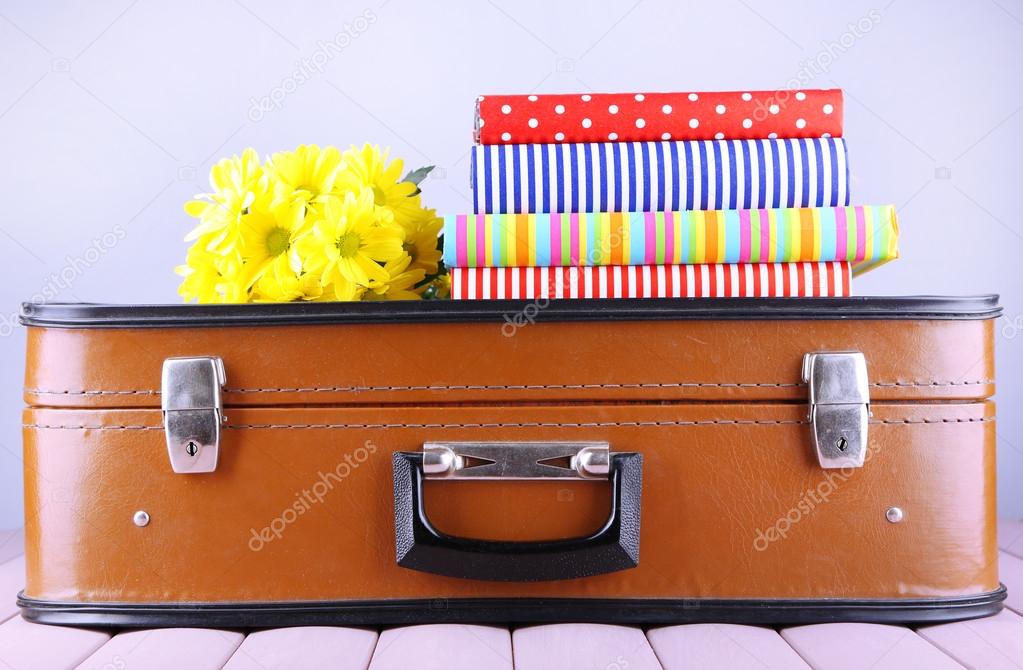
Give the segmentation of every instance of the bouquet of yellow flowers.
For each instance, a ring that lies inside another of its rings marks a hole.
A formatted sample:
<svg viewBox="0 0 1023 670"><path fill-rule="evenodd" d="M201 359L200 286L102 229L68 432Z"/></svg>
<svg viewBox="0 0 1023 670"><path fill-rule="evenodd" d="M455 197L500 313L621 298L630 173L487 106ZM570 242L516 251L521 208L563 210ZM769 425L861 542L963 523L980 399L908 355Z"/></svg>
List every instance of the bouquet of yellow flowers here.
<svg viewBox="0 0 1023 670"><path fill-rule="evenodd" d="M401 159L389 161L387 152L368 144L361 149L352 148L343 152L332 146L301 145L294 151L276 153L262 163L253 148L219 162L210 171L212 191L185 204L185 212L201 221L185 240L193 243L187 253L186 263L175 270L184 278L178 292L186 300L208 303L279 302L306 300L420 299L446 297L451 286L441 260L439 236L443 223L434 210L422 207L419 185L433 167L417 169L400 178L403 168Z"/></svg>

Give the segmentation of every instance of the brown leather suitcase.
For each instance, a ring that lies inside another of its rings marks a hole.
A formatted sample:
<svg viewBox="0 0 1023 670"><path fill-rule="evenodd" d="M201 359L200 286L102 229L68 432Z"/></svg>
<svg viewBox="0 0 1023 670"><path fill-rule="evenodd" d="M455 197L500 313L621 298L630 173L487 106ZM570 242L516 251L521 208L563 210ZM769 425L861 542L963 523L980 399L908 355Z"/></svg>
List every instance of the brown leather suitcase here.
<svg viewBox="0 0 1023 670"><path fill-rule="evenodd" d="M968 618L998 612L1005 593L998 580L995 538L995 441L993 320L999 313L996 297L900 298L521 301L183 306L24 305L28 337L24 424L27 584L19 601L25 617L42 622L131 626L274 626L331 623L370 624L453 621L739 622L768 624L835 620L921 622Z"/></svg>

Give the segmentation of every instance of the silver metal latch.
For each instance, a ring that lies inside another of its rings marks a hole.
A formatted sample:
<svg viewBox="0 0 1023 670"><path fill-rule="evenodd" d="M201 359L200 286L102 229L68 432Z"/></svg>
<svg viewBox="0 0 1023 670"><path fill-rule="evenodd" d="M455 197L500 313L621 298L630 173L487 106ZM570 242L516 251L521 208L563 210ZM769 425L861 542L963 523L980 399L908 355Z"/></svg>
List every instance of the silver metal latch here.
<svg viewBox="0 0 1023 670"><path fill-rule="evenodd" d="M610 471L610 448L607 442L428 442L423 445L423 471L426 479L522 479L533 480L556 479L589 479L608 478Z"/></svg>
<svg viewBox="0 0 1023 670"><path fill-rule="evenodd" d="M222 359L217 357L166 358L162 368L161 404L169 457L174 473L208 473L216 470L219 453L221 426L225 419L223 414L222 389L227 380Z"/></svg>
<svg viewBox="0 0 1023 670"><path fill-rule="evenodd" d="M802 378L809 388L809 418L814 446L822 468L863 467L867 448L868 420L870 414L868 381L865 357L861 352L817 352L805 354L802 367Z"/></svg>

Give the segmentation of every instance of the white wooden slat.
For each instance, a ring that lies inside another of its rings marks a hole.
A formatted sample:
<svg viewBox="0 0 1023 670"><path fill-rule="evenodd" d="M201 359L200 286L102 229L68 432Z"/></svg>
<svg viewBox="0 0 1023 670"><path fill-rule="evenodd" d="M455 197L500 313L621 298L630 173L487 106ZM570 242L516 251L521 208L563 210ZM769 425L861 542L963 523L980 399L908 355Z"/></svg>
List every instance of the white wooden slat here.
<svg viewBox="0 0 1023 670"><path fill-rule="evenodd" d="M858 623L829 623L788 628L781 631L782 637L816 670L861 670L866 667L875 670L906 670L910 668L926 668L930 670L946 670L963 666L908 628L890 625Z"/></svg>
<svg viewBox="0 0 1023 670"><path fill-rule="evenodd" d="M14 670L59 670L75 667L111 638L107 632L59 626L49 626L27 622L18 615L0 625L0 668Z"/></svg>
<svg viewBox="0 0 1023 670"><path fill-rule="evenodd" d="M1004 610L997 615L981 619L924 627L917 631L919 635L967 667L989 670L1018 670L1023 664L1023 618L1009 610Z"/></svg>
<svg viewBox="0 0 1023 670"><path fill-rule="evenodd" d="M499 670L512 668L512 649L510 632L504 628L487 626L452 624L436 624L387 629L380 634L370 665L370 670L404 670L411 667L421 670L477 670L481 668Z"/></svg>
<svg viewBox="0 0 1023 670"><path fill-rule="evenodd" d="M244 635L240 633L213 629L189 628L168 628L130 631L117 634L96 651L80 666L84 669L101 668L121 669L142 668L149 670L220 670L243 641Z"/></svg>
<svg viewBox="0 0 1023 670"><path fill-rule="evenodd" d="M344 668L348 670L363 670L368 667L378 638L376 631L352 628L312 626L263 630L249 634L224 668L224 670L290 670L294 668Z"/></svg>
<svg viewBox="0 0 1023 670"><path fill-rule="evenodd" d="M705 670L719 669L726 670L761 670L768 668L775 670L810 670L805 662L774 629L753 626L724 624L688 624L654 629L647 631L647 637L662 666L667 670L699 668Z"/></svg>
<svg viewBox="0 0 1023 670"><path fill-rule="evenodd" d="M999 552L999 577L1002 583L1006 586L1008 594L1004 605L1018 614L1023 614L1023 559L1004 552Z"/></svg>
<svg viewBox="0 0 1023 670"><path fill-rule="evenodd" d="M25 578L25 567L24 556L19 556L0 565L0 622L5 621L17 614L16 597L23 587Z"/></svg>
<svg viewBox="0 0 1023 670"><path fill-rule="evenodd" d="M515 630L512 636L515 670L590 670L597 668L604 670L654 670L662 667L642 630L634 627L592 624L556 624L529 627Z"/></svg>

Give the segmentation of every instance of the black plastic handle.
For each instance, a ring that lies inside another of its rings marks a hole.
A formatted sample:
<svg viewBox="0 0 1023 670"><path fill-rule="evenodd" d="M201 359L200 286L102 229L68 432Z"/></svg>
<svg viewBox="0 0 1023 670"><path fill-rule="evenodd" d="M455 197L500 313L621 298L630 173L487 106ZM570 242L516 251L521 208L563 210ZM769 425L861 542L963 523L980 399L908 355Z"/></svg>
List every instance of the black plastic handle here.
<svg viewBox="0 0 1023 670"><path fill-rule="evenodd" d="M591 536L561 540L525 542L479 540L446 535L435 529L426 516L423 500L422 454L396 451L393 456L396 555L399 566L419 571L464 579L531 582L570 579L609 573L636 567L639 561L642 466L642 455L637 453L617 453L612 455L610 466L610 482L613 488L610 516L601 529Z"/></svg>

